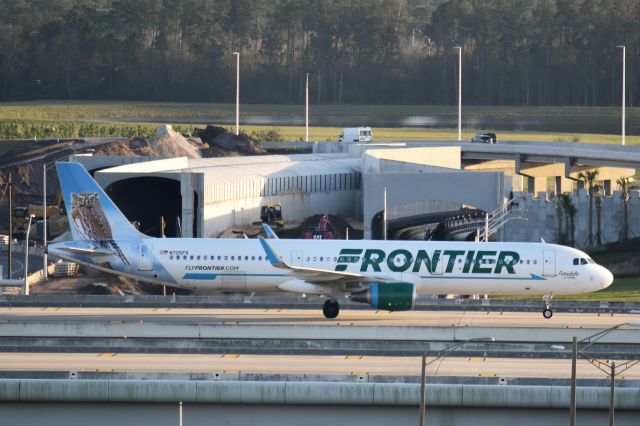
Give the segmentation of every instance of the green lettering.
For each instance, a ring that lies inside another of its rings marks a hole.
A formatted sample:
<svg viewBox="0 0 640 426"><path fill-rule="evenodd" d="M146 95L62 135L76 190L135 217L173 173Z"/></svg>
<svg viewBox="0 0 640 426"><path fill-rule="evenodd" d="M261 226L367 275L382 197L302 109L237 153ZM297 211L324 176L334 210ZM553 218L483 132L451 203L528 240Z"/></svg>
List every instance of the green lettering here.
<svg viewBox="0 0 640 426"><path fill-rule="evenodd" d="M434 251L432 259L429 258L429 256L425 250L419 250L417 254L416 260L412 271L415 273L419 272L421 263L424 263L428 272L432 274L435 270L439 260L440 256L440 250Z"/></svg>
<svg viewBox="0 0 640 426"><path fill-rule="evenodd" d="M475 251L469 251L467 254L464 264L462 272L464 273L468 273L472 264L473 260L473 257L475 253Z"/></svg>
<svg viewBox="0 0 640 426"><path fill-rule="evenodd" d="M381 271L379 264L385 259L385 255L384 251L377 249L367 249L364 254L360 272L367 272L370 265L376 273Z"/></svg>
<svg viewBox="0 0 640 426"><path fill-rule="evenodd" d="M449 259L445 273L451 273L455 264L455 261L457 257L462 255L466 252L463 251L453 250L445 250L443 255L448 255Z"/></svg>
<svg viewBox="0 0 640 426"><path fill-rule="evenodd" d="M472 273L492 273L492 267L490 266L486 267L482 267L482 262L485 256L495 256L497 252L495 251L478 251L475 261Z"/></svg>
<svg viewBox="0 0 640 426"><path fill-rule="evenodd" d="M408 250L398 249L391 252L387 258L387 265L391 271L396 272L403 272L407 270L410 266L413 260L412 255ZM395 264L395 260L399 255L404 261L402 264L398 265Z"/></svg>
<svg viewBox="0 0 640 426"><path fill-rule="evenodd" d="M494 271L495 274L500 274L504 266L509 274L516 274L513 266L519 262L520 258L519 254L517 252L509 251L503 251L505 252L500 252L497 260L496 267Z"/></svg>

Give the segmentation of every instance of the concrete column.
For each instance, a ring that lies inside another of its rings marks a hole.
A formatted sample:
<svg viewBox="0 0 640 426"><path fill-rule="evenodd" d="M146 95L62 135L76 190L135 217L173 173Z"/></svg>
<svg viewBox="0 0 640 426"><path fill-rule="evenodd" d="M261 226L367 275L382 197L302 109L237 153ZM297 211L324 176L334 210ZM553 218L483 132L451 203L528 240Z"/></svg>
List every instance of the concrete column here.
<svg viewBox="0 0 640 426"><path fill-rule="evenodd" d="M523 175L526 177L527 181L527 192L533 194L537 193L536 192L535 183L536 183L536 179L532 176Z"/></svg>
<svg viewBox="0 0 640 426"><path fill-rule="evenodd" d="M194 237L193 232L193 202L194 204L193 195L194 190L191 178L193 173L180 173L180 186L182 201L182 212L181 216L182 238L189 238Z"/></svg>

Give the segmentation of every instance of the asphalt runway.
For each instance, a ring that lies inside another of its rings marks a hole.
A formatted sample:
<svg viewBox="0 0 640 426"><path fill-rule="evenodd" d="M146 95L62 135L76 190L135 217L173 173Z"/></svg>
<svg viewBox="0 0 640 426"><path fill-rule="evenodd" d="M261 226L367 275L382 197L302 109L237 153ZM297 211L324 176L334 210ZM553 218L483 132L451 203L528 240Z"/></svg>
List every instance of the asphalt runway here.
<svg viewBox="0 0 640 426"><path fill-rule="evenodd" d="M541 313L523 312L472 312L450 311L416 311L398 312L355 310L343 310L338 318L333 320L325 319L319 310L251 309L188 309L154 308L17 308L2 307L0 311L0 321L93 322L109 321L171 323L184 324L224 324L301 325L354 325L401 326L512 327L587 328L609 328L625 322L640 322L640 314L555 313L551 319L544 319Z"/></svg>
<svg viewBox="0 0 640 426"><path fill-rule="evenodd" d="M0 369L4 371L79 371L102 372L210 372L272 374L371 375L398 376L420 376L421 370L420 357L330 356L295 356L239 355L230 354L222 355L143 354L96 353L90 354L32 353L0 353ZM427 367L427 376L523 377L550 378L569 378L571 373L571 360L513 359L478 358L445 358ZM606 379L606 374L584 360L579 360L577 370L578 378ZM619 375L617 379L640 380L640 365L636 365Z"/></svg>

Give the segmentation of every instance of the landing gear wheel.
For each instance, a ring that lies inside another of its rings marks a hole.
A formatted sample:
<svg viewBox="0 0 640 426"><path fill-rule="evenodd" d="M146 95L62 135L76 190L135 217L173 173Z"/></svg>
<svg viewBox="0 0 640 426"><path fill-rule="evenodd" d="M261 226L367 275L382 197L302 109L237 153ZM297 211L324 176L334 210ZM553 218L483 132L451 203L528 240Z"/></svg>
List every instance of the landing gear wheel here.
<svg viewBox="0 0 640 426"><path fill-rule="evenodd" d="M339 303L334 299L330 299L326 301L325 302L323 306L323 313L325 317L325 318L330 319L336 318L338 315L340 310Z"/></svg>
<svg viewBox="0 0 640 426"><path fill-rule="evenodd" d="M543 311L543 315L545 319L550 319L553 315L553 311L547 305Z"/></svg>

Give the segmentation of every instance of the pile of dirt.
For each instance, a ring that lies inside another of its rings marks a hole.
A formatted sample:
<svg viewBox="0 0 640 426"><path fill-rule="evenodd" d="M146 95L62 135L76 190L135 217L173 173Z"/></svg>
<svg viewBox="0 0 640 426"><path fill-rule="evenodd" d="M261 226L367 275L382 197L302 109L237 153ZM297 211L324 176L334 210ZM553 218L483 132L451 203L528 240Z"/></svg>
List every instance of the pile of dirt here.
<svg viewBox="0 0 640 426"><path fill-rule="evenodd" d="M202 146L201 142L196 139L188 139L184 137L178 132L174 131L170 125L165 125L156 127L156 135L150 138L135 137L127 140L106 144L95 150L94 155L113 156L143 156L173 158L178 157L201 158L200 150Z"/></svg>
<svg viewBox="0 0 640 426"><path fill-rule="evenodd" d="M197 129L196 134L208 147L202 148L202 155L205 157L219 157L236 156L259 155L264 155L268 152L263 149L257 141L250 137L244 134L236 135L219 126L209 126L204 129Z"/></svg>

